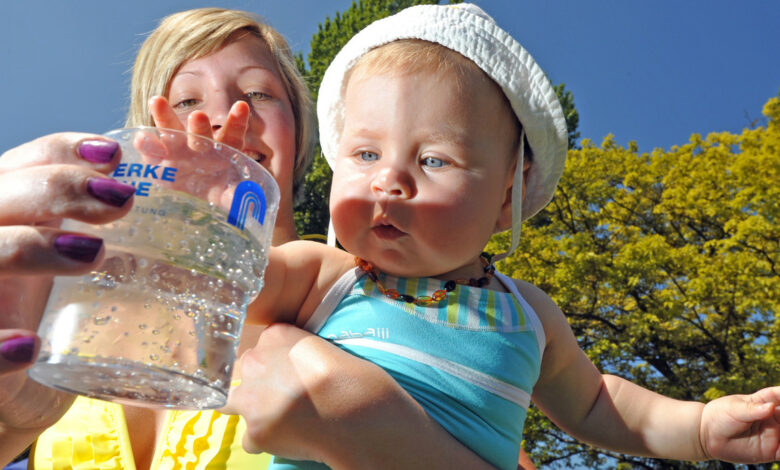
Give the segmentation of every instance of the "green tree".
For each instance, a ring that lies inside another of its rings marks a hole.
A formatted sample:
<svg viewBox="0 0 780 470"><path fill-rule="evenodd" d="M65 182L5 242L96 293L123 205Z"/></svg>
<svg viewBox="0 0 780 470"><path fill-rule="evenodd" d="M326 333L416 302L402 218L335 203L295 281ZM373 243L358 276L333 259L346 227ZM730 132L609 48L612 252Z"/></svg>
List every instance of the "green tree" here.
<svg viewBox="0 0 780 470"><path fill-rule="evenodd" d="M639 154L635 144L620 148L609 135L599 147L585 139L581 149L569 151L566 168L552 203L524 226L519 249L498 268L512 276L530 281L549 293L566 315L583 349L602 371L616 374L663 394L681 399L705 401L730 393L746 393L780 382L780 320L775 314L780 306L780 157L780 99L774 97L765 106L766 125L735 134L714 132L705 138L694 134L686 145ZM580 463L589 468L777 468L777 464L741 467L721 462L696 463L664 461L627 456L592 448L574 441L532 408L527 422L524 445L538 466L565 469ZM506 232L493 238L490 250L498 253L510 244Z"/></svg>
<svg viewBox="0 0 780 470"><path fill-rule="evenodd" d="M351 37L366 26L374 21L393 14L407 7L420 4L439 4L439 0L360 0L343 13L337 13L333 19L329 17L320 25L310 44L311 49L306 62L299 54L297 61L299 68L306 79L313 98L316 103L318 89L325 71L335 55ZM317 146L314 162L307 174L298 202L295 207L295 219L298 232L304 234L327 234L329 217L328 204L332 172ZM579 117L575 107L572 92L565 90L565 84L555 85L555 90L562 104L569 134L569 147L573 149L579 136L577 129ZM453 0L448 3L461 3Z"/></svg>

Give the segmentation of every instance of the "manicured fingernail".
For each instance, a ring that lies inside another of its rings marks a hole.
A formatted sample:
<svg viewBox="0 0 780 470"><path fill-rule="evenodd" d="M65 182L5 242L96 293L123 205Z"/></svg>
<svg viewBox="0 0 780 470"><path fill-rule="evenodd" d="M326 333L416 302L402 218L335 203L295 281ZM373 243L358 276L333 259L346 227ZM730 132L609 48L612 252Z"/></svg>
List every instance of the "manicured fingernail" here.
<svg viewBox="0 0 780 470"><path fill-rule="evenodd" d="M87 183L87 189L89 193L96 198L108 204L118 207L122 207L130 198L134 194L135 189L132 185L124 184L109 178L92 178Z"/></svg>
<svg viewBox="0 0 780 470"><path fill-rule="evenodd" d="M35 349L35 338L30 336L26 337L19 337L10 339L4 342L0 348L0 354L5 359L12 362L23 363L32 361Z"/></svg>
<svg viewBox="0 0 780 470"><path fill-rule="evenodd" d="M88 140L81 143L78 150L79 155L86 160L95 163L106 163L110 162L120 147L117 142L112 141L92 140Z"/></svg>
<svg viewBox="0 0 780 470"><path fill-rule="evenodd" d="M62 255L75 260L85 262L93 262L100 250L103 243L103 239L76 235L65 234L57 237L54 241L54 247Z"/></svg>

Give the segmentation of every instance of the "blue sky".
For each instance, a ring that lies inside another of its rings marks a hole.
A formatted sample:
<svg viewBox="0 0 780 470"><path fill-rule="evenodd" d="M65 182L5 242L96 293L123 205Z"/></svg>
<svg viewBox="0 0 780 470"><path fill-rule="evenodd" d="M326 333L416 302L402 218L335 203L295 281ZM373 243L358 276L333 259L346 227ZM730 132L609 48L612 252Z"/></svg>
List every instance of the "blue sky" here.
<svg viewBox="0 0 780 470"><path fill-rule="evenodd" d="M563 82L573 92L580 115L580 133L598 143L610 132L622 146L634 139L642 152L684 144L692 132L704 134L714 131L739 132L760 116L763 104L780 90L780 2L769 0L654 1L650 2L610 0L479 0L475 1L527 48L555 84ZM182 9L216 5L253 11L262 15L286 37L294 50L308 53L310 38L325 17L346 9L352 0L238 0L218 2L187 0L135 0L122 2L99 0L29 0L4 2L0 16L0 99L4 124L0 129L0 151L47 133L68 130L100 133L122 125L126 111L129 72L137 47L162 16Z"/></svg>

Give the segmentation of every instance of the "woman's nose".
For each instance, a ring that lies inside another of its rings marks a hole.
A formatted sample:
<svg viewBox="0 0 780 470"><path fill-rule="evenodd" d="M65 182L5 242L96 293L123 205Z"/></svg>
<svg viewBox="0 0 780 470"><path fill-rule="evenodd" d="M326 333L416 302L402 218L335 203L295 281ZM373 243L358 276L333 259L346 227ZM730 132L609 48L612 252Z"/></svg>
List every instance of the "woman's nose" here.
<svg viewBox="0 0 780 470"><path fill-rule="evenodd" d="M224 126L230 111L233 101L228 95L223 93L213 97L202 109L208 116L214 132Z"/></svg>

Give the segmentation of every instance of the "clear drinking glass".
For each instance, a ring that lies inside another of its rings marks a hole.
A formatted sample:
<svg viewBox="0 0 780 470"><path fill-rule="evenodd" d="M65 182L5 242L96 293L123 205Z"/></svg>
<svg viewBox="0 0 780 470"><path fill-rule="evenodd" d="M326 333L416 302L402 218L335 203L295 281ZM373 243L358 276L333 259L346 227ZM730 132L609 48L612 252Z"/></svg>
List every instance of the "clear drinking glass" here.
<svg viewBox="0 0 780 470"><path fill-rule="evenodd" d="M127 128L105 133L120 144L123 158L111 177L137 187L132 212L116 222L98 226L67 220L61 228L103 238L107 251L101 267L85 276L56 277L39 329L42 345L37 363L28 371L31 378L46 385L71 392L112 401L143 406L188 409L221 408L226 400L246 307L260 291L279 200L279 189L272 176L259 164L233 148L209 139L179 131L154 128Z"/></svg>

